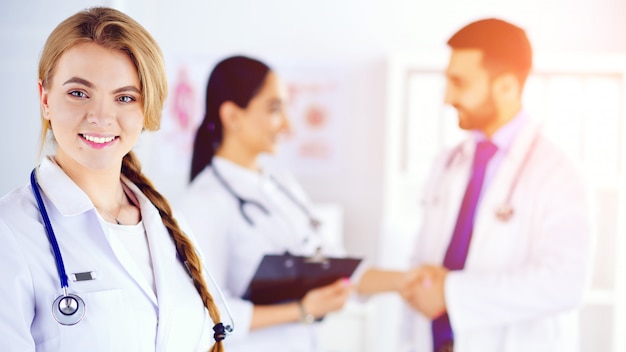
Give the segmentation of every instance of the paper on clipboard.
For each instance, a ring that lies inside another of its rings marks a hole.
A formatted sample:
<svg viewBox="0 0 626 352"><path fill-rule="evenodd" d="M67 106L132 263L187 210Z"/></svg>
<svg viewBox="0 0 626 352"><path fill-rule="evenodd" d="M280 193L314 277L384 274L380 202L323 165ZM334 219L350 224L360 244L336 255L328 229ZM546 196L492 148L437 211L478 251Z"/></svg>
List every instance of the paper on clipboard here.
<svg viewBox="0 0 626 352"><path fill-rule="evenodd" d="M362 260L358 258L307 257L291 255L287 253L282 255L265 255L260 264L243 297L257 305L273 304L301 299L309 290L330 284L340 278L351 276Z"/></svg>

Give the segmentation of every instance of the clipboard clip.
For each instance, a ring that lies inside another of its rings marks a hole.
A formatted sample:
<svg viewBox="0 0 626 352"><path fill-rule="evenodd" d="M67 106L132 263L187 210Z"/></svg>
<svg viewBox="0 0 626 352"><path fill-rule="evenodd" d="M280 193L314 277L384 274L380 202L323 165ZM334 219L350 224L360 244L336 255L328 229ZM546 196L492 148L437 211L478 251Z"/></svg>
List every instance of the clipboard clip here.
<svg viewBox="0 0 626 352"><path fill-rule="evenodd" d="M307 257L304 261L305 263L314 264L320 264L326 265L330 264L328 258L323 255L321 247L317 247L315 254L310 257Z"/></svg>

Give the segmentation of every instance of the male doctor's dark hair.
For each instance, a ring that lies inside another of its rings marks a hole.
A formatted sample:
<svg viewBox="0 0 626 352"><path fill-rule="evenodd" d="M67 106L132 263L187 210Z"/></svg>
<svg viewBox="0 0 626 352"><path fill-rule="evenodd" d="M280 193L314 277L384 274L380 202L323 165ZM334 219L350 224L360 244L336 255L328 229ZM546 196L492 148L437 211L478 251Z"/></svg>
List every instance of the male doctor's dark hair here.
<svg viewBox="0 0 626 352"><path fill-rule="evenodd" d="M231 101L241 108L246 108L252 98L258 93L271 69L261 61L243 56L233 56L223 60L216 65L211 74L207 83L205 105L205 116L196 133L191 166L190 182L210 163L223 138L223 127L219 113L220 107L224 102Z"/></svg>
<svg viewBox="0 0 626 352"><path fill-rule="evenodd" d="M505 21L493 17L472 22L459 30L446 42L451 49L479 49L483 54L483 64L493 78L507 71L515 74L523 88L532 66L532 48L524 29Z"/></svg>

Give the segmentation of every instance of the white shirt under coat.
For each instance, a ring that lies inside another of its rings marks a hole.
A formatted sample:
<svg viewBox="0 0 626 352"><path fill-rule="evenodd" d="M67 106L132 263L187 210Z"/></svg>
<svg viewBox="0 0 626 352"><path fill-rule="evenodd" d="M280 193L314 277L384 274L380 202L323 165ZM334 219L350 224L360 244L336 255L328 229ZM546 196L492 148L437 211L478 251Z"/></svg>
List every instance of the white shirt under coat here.
<svg viewBox="0 0 626 352"><path fill-rule="evenodd" d="M345 253L341 246L332 244L316 232L310 225L310 218L278 187L279 183L304 206L310 209L310 204L307 196L291 175L284 173L279 174L265 169L260 173L239 166L223 158L213 157L212 164L199 173L186 191L178 205L185 219L190 225L204 254L207 263L219 286L223 288L235 320L235 333L227 338L225 346L229 352L270 351L281 351L298 352L315 351L316 324L306 325L298 323L286 324L250 331L253 308L252 302L241 299L259 264L265 254L283 254L287 251L299 255L313 255L317 247L322 247L324 254L330 256L341 256ZM247 214L255 224L251 226L241 215L237 199L221 184L211 168L216 167L219 173L240 197L260 203L269 211L268 216L252 204L244 206Z"/></svg>
<svg viewBox="0 0 626 352"><path fill-rule="evenodd" d="M38 170L38 179L43 199L57 239L67 273L94 272L96 279L76 282L69 279L68 292L79 295L84 301L86 312L83 320L72 326L63 326L56 322L51 313L53 302L62 292L55 261L30 184L17 189L0 199L0 268L0 279L4 284L0 286L0 296L7 304L0 305L0 333L3 351L27 352L106 351L207 351L212 344L212 323L190 278L177 256L174 244L156 209L134 184L124 180L125 184L134 194L139 204L148 242L154 277L154 288L136 263L118 247L109 226L105 225L87 195L52 161L45 157Z"/></svg>

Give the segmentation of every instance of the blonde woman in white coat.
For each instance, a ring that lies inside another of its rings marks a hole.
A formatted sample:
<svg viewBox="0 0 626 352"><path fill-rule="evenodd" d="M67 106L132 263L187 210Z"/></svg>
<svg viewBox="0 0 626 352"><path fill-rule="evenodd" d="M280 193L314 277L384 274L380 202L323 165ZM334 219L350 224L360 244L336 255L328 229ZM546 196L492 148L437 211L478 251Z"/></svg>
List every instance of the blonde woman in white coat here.
<svg viewBox="0 0 626 352"><path fill-rule="evenodd" d="M592 237L589 203L584 178L575 163L549 141L522 107L521 100L524 83L531 67L532 53L529 41L521 28L499 19L486 19L471 23L452 36L448 43L452 50L446 73L447 79L446 102L457 109L460 128L471 131L469 138L451 150L445 151L435 164L425 189L423 221L415 249L414 265L418 266L414 282L406 287L403 295L414 310L407 324L413 351L504 352L576 351L576 333L568 320L580 307L590 276ZM464 258L459 267L454 250L458 254L462 214L472 212L462 205L466 191L478 146L488 142L494 145L492 158L487 165Z"/></svg>
<svg viewBox="0 0 626 352"><path fill-rule="evenodd" d="M8 303L0 306L0 333L3 351L208 351L221 351L225 332L218 312L201 273L201 264L191 243L179 227L168 204L141 172L140 166L131 150L142 131L158 129L163 105L167 92L163 60L159 47L143 27L121 12L107 8L92 8L78 13L63 21L50 35L42 52L39 68L39 92L42 117L42 146L50 142L53 150L32 173L31 183L8 194L0 200L0 261L1 297ZM47 218L57 241L48 240ZM52 251L57 242L60 256Z"/></svg>

